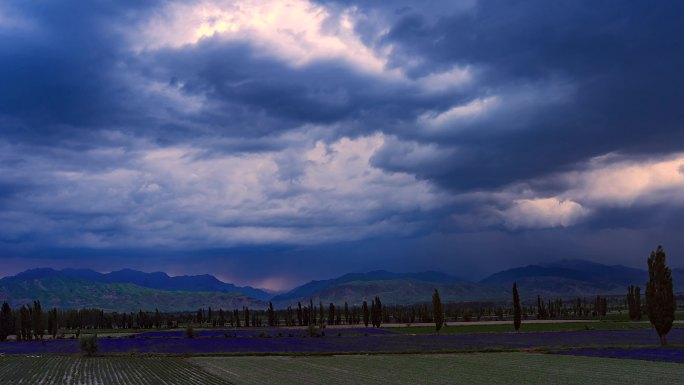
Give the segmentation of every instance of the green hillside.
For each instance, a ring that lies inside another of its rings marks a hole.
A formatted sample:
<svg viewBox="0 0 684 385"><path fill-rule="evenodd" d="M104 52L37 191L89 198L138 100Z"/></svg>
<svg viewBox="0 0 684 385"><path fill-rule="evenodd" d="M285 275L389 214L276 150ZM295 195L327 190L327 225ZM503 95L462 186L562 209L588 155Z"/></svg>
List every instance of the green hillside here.
<svg viewBox="0 0 684 385"><path fill-rule="evenodd" d="M362 281L354 281L337 284L315 293L310 297L295 298L278 302L278 306L294 305L299 301L306 303L311 299L316 303L320 301L324 303L335 303L340 304L346 302L357 305L365 301L370 302L377 294L384 304L409 304L429 302L435 288L439 290L442 301L449 302L499 300L509 298L503 290L475 283L465 282L459 282L449 283L424 281L415 279L394 279L392 280Z"/></svg>
<svg viewBox="0 0 684 385"><path fill-rule="evenodd" d="M266 307L265 302L234 293L167 291L148 288L126 283L105 283L65 277L44 277L46 278L27 280L3 279L0 283L0 301L6 301L13 307L31 303L35 300L40 300L43 308L56 307L63 309L68 308L86 308L90 307L99 308L109 311L130 311L147 310L174 311L195 310L201 307L208 307L228 309L240 309L244 306L257 309Z"/></svg>

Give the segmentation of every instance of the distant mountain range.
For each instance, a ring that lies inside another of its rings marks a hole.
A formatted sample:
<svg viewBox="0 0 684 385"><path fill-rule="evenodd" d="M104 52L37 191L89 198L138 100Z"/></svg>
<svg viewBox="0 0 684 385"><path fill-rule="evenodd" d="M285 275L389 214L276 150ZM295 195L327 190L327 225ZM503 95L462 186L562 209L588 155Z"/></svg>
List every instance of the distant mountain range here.
<svg viewBox="0 0 684 385"><path fill-rule="evenodd" d="M509 269L491 275L477 282L469 282L443 273L433 272L399 274L382 271L376 271L364 274L348 274L335 279L310 282L281 295L276 296L271 300L278 306L294 305L298 302L306 303L310 299L314 301L357 304L363 301L370 301L375 295L379 295L385 304L404 304L430 302L433 289L438 288L442 300L446 302L491 301L507 300L511 299L512 283L517 282L522 299L532 299L539 295L545 297L569 297L601 295L625 295L628 285L637 285L643 288L648 278L647 271L618 265L610 266L583 260L562 260L556 262ZM684 289L684 269L673 269L673 280L677 291Z"/></svg>
<svg viewBox="0 0 684 385"><path fill-rule="evenodd" d="M443 302L491 301L510 300L512 282L517 282L522 299L532 299L539 295L546 297L568 297L617 294L625 294L628 285L638 285L643 288L648 278L646 271L618 265L610 266L582 260L564 260L556 262L515 268L495 273L477 282L470 282L454 276L434 271L415 273L394 273L386 271L347 274L334 279L312 281L282 294L274 296L264 290L225 283L210 275L184 276L171 277L162 272L148 273L126 269L105 274L85 269L34 269L0 279L0 301L8 301L14 307L39 299L44 307L75 308L94 307L112 311L132 311L145 310L176 311L195 310L200 307L232 309L248 306L254 309L264 309L270 300L278 308L310 302L359 304L363 301L370 301L377 295L387 304L409 304L430 302L434 288L438 289ZM684 288L684 269L672 269L676 292Z"/></svg>
<svg viewBox="0 0 684 385"><path fill-rule="evenodd" d="M223 282L209 274L189 276L188 275L171 277L162 272L147 273L129 269L125 269L104 274L88 269L71 269L57 270L46 268L28 270L13 277L21 280L40 279L51 277L75 278L102 283L127 283L149 288L168 291L210 292L237 293L264 301L268 300L274 295L264 290L248 287L242 287Z"/></svg>
<svg viewBox="0 0 684 385"><path fill-rule="evenodd" d="M241 287L222 282L211 275L183 276L170 277L166 274L160 272L148 273L126 269L105 274L86 269L71 269L57 270L46 268L28 270L11 277L0 278L0 301L8 301L14 307L40 300L43 307L75 308L90 307L100 308L112 311L135 311L142 310L178 311L195 310L200 307L221 307L225 309L241 308L247 306L254 308L262 308L267 306L266 301L273 295L262 290L249 287Z"/></svg>
<svg viewBox="0 0 684 385"><path fill-rule="evenodd" d="M32 304L34 300L39 300L44 309L55 307L62 309L75 308L100 308L107 311L134 312L141 310L151 311L157 309L161 311L186 311L209 307L229 309L241 308L245 306L252 308L265 308L265 302L236 293L211 292L172 291L153 289L128 283L110 283L100 282L73 277L55 275L45 277L28 279L13 277L7 277L0 280L0 301L8 301L13 308L26 304Z"/></svg>

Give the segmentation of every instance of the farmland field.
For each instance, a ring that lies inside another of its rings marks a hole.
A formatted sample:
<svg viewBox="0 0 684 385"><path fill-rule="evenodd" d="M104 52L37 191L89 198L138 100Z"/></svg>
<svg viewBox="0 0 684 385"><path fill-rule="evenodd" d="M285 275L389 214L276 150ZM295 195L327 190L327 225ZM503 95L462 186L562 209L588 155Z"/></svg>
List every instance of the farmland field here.
<svg viewBox="0 0 684 385"><path fill-rule="evenodd" d="M103 338L98 341L100 354L120 354L141 353L164 354L206 354L225 353L234 354L277 353L281 354L385 353L393 352L402 353L472 351L479 350L544 348L591 347L627 347L656 345L660 342L652 329L634 329L630 330L590 330L555 332L456 334L431 334L409 335L387 332L366 335L347 330L340 334L330 333L323 337L306 337L301 334L284 335L280 337L260 337L256 336L220 337L216 335L190 339L173 335L169 336L161 332L143 337L123 338ZM0 343L0 353L11 354L79 354L78 339ZM684 345L684 329L673 329L667 336L671 345Z"/></svg>
<svg viewBox="0 0 684 385"><path fill-rule="evenodd" d="M651 384L680 384L684 375L684 368L681 364L554 355L527 353L479 353L473 354L397 355L310 357L206 357L189 359L207 370L236 384L441 384L497 384L508 383L551 384L624 384L628 383Z"/></svg>
<svg viewBox="0 0 684 385"><path fill-rule="evenodd" d="M0 384L29 384L33 385L44 384L181 384L213 385L228 384L230 383L201 369L186 360L178 358L142 358L120 357L105 357L85 358L66 356L1 356L0 361Z"/></svg>
<svg viewBox="0 0 684 385"><path fill-rule="evenodd" d="M676 348L667 347L663 348L654 348L612 349L572 349L556 351L552 351L549 353L595 357L603 357L629 359L636 359L656 361L678 362L684 364L684 349Z"/></svg>

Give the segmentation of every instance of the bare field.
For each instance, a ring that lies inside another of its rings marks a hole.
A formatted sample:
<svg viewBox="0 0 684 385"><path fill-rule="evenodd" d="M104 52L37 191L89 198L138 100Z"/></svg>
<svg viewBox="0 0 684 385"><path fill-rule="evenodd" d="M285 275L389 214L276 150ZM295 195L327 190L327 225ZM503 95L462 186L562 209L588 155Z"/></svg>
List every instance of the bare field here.
<svg viewBox="0 0 684 385"><path fill-rule="evenodd" d="M178 358L108 357L100 357L86 358L67 356L1 356L0 361L0 384L28 384L32 385L47 384L69 385L74 384L129 384L133 385L170 384L222 385L230 383L207 372L186 360Z"/></svg>

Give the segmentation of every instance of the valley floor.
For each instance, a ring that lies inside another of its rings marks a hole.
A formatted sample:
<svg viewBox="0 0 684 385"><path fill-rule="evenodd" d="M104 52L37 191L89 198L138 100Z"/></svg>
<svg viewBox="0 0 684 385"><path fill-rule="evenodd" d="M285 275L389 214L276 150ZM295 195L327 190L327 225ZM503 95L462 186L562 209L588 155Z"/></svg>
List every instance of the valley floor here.
<svg viewBox="0 0 684 385"><path fill-rule="evenodd" d="M680 384L684 375L684 365L671 363L519 352L507 353L410 354L402 355L355 355L316 357L202 357L186 358L152 357L103 357L87 358L68 356L0 356L0 384L146 384L242 384L246 385L289 384L486 384L585 384L589 383L612 384Z"/></svg>

